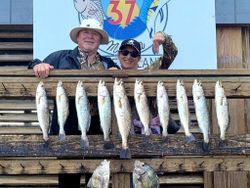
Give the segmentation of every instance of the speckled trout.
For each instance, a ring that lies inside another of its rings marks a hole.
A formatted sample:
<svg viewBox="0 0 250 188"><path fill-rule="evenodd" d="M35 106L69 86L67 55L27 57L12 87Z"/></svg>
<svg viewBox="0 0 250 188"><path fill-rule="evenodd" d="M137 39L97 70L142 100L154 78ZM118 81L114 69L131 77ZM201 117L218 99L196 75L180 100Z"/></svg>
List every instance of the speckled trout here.
<svg viewBox="0 0 250 188"><path fill-rule="evenodd" d="M50 123L50 119L49 108L47 96L44 86L43 82L42 81L38 84L36 92L36 102L37 114L39 125L42 131L44 141L48 141L49 137L48 138L48 134Z"/></svg>
<svg viewBox="0 0 250 188"><path fill-rule="evenodd" d="M230 121L229 113L229 109L226 95L222 84L221 81L217 81L215 87L215 102L217 119L220 131L220 135L221 143L219 143L223 145L224 140L225 142L225 136L227 128L228 129Z"/></svg>
<svg viewBox="0 0 250 188"><path fill-rule="evenodd" d="M141 80L137 80L135 81L134 90L134 96L137 112L139 116L140 120L142 123L144 127L144 133L145 135L149 135L152 133L149 127L150 119L151 117L149 108L148 101L145 91L143 83Z"/></svg>
<svg viewBox="0 0 250 188"><path fill-rule="evenodd" d="M159 81L157 85L157 105L159 117L162 128L163 128L162 135L166 137L168 134L167 130L169 122L170 112L170 108L169 104L168 95L166 91L165 87L162 81Z"/></svg>
<svg viewBox="0 0 250 188"><path fill-rule="evenodd" d="M205 94L204 96L204 91L202 87L201 81L197 81L195 78L192 88L192 91L194 104L195 108L195 112L199 128L203 134L203 141L204 139L203 146L203 150L207 151L208 149L209 138L210 128L209 115Z"/></svg>
<svg viewBox="0 0 250 188"><path fill-rule="evenodd" d="M128 138L130 131L132 122L131 119L131 109L129 101L127 95L126 97L126 93L122 79L118 80L116 77L114 83L113 87L113 91L114 109L117 121L118 127L122 140L122 148L120 154L120 158L131 158L130 149L129 151L128 144Z"/></svg>
<svg viewBox="0 0 250 188"><path fill-rule="evenodd" d="M83 149L88 149L89 147L89 141L87 135L87 133L90 127L91 120L90 107L89 103L85 89L83 82L79 80L76 87L75 99L75 103L77 114L79 128L81 132L81 139L80 144Z"/></svg>
<svg viewBox="0 0 250 188"><path fill-rule="evenodd" d="M57 111L58 118L59 130L59 140L62 141L65 139L65 135L64 126L66 121L69 114L69 104L67 94L63 86L63 85L62 81L59 81L57 85L56 97Z"/></svg>
<svg viewBox="0 0 250 188"><path fill-rule="evenodd" d="M94 171L87 185L88 188L107 188L109 187L110 173L110 161L104 160L97 166L97 167Z"/></svg>
<svg viewBox="0 0 250 188"><path fill-rule="evenodd" d="M98 97L98 108L100 121L100 125L102 129L104 137L104 141L105 141L104 147L105 149L109 149L114 148L114 146L110 140L111 124L111 100L109 92L104 80L100 80L98 86L98 94L97 99Z"/></svg>
<svg viewBox="0 0 250 188"><path fill-rule="evenodd" d="M177 80L176 89L177 104L178 112L181 124L183 126L185 133L187 142L189 143L195 140L194 136L190 133L189 126L190 119L189 118L188 97L187 99L187 97L186 92L183 81Z"/></svg>

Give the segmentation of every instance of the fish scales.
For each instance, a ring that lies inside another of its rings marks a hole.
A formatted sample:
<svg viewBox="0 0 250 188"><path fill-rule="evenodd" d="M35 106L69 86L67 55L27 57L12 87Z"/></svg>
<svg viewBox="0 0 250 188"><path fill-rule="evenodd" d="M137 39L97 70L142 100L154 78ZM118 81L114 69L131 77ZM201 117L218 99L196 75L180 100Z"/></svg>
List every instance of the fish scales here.
<svg viewBox="0 0 250 188"><path fill-rule="evenodd" d="M69 113L69 103L68 99L67 94L63 86L63 85L62 81L59 81L57 85L56 97L57 111L58 120L59 128L59 140L63 141L65 138L65 133L64 126L68 117Z"/></svg>
<svg viewBox="0 0 250 188"><path fill-rule="evenodd" d="M187 97L186 92L183 81L179 80L177 80L176 89L177 104L178 112L181 124L183 126L185 133L188 144L189 143L195 140L194 136L190 133L189 126L190 119L189 118L188 97L187 99Z"/></svg>
<svg viewBox="0 0 250 188"><path fill-rule="evenodd" d="M165 87L162 81L159 81L157 85L157 104L159 117L161 125L163 129L162 133L164 135L162 136L167 136L168 134L167 130L168 128L170 113L170 109L168 97Z"/></svg>
<svg viewBox="0 0 250 188"><path fill-rule="evenodd" d="M134 92L134 96L137 112L139 116L140 120L142 123L144 127L145 132L143 133L146 135L150 135L151 133L151 131L149 127L150 119L151 117L149 108L148 101L145 91L143 83L141 80L137 80L135 81Z"/></svg>
<svg viewBox="0 0 250 188"><path fill-rule="evenodd" d="M48 101L46 91L44 87L44 83L42 81L38 84L36 92L36 102L37 114L39 125L42 131L43 135L43 139L46 141L48 141L49 137L48 138L48 134L50 123L50 117Z"/></svg>
<svg viewBox="0 0 250 188"><path fill-rule="evenodd" d="M83 82L79 80L76 87L75 102L75 103L77 114L79 128L81 132L81 139L80 144L83 149L88 149L89 147L89 141L87 135L87 133L90 127L91 120L90 107L89 103L85 89Z"/></svg>

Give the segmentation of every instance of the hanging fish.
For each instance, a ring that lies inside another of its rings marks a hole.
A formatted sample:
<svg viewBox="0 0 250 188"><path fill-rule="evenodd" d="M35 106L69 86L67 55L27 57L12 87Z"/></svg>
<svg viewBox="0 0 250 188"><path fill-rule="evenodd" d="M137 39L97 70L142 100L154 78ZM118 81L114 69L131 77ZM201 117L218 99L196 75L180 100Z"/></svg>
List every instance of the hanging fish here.
<svg viewBox="0 0 250 188"><path fill-rule="evenodd" d="M139 116L140 120L142 123L144 127L144 133L145 135L149 135L152 133L149 127L150 119L151 117L149 108L148 101L145 91L143 83L141 80L137 80L135 81L134 92L134 96L137 112Z"/></svg>
<svg viewBox="0 0 250 188"><path fill-rule="evenodd" d="M113 87L113 91L114 109L117 121L118 128L122 139L122 148L120 154L120 158L131 158L130 149L129 151L128 144L128 138L130 131L132 123L131 118L131 109L128 98L126 95L126 94L122 79L118 80L116 77L114 83Z"/></svg>
<svg viewBox="0 0 250 188"><path fill-rule="evenodd" d="M112 142L110 141L111 123L111 100L109 92L104 80L100 80L98 86L98 109L99 113L100 123L104 136L104 140L106 143L104 144L104 148L107 149L115 148Z"/></svg>
<svg viewBox="0 0 250 188"><path fill-rule="evenodd" d="M176 90L177 100L177 104L178 112L181 124L183 126L185 133L187 142L189 143L195 140L194 136L190 133L189 126L190 119L189 118L188 97L187 99L187 97L186 92L183 81L177 80Z"/></svg>
<svg viewBox="0 0 250 188"><path fill-rule="evenodd" d="M225 141L225 136L227 128L228 129L230 121L229 112L229 110L227 98L222 84L221 81L217 81L215 87L215 102L217 119L220 130L220 146L224 147L223 146Z"/></svg>
<svg viewBox="0 0 250 188"><path fill-rule="evenodd" d="M203 134L203 149L204 151L208 151L209 138L210 126L208 109L206 101L206 97L205 97L201 82L200 81L198 82L195 78L192 88L193 99L194 103L196 116L199 128Z"/></svg>
<svg viewBox="0 0 250 188"><path fill-rule="evenodd" d="M88 188L107 188L109 187L110 173L110 161L104 160L103 160L94 171L87 185Z"/></svg>
<svg viewBox="0 0 250 188"><path fill-rule="evenodd" d="M67 94L63 86L63 85L62 81L59 81L57 85L56 97L57 111L58 120L59 128L59 140L61 141L65 140L65 135L64 126L68 117L69 113L69 103L68 99Z"/></svg>
<svg viewBox="0 0 250 188"><path fill-rule="evenodd" d="M159 81L157 85L157 104L159 117L162 128L163 128L162 134L165 138L168 134L167 130L168 128L170 113L170 109L168 97L165 87L162 81Z"/></svg>
<svg viewBox="0 0 250 188"><path fill-rule="evenodd" d="M39 125L42 131L44 141L47 142L49 138L48 135L49 128L50 124L50 117L48 101L46 92L44 86L44 84L41 80L37 87L36 94L36 102L37 114Z"/></svg>
<svg viewBox="0 0 250 188"><path fill-rule="evenodd" d="M87 137L87 133L90 127L91 119L90 108L89 103L83 82L79 80L76 87L75 102L75 103L77 114L79 128L81 131L81 139L80 144L82 148L86 150L87 149L89 148L89 141Z"/></svg>

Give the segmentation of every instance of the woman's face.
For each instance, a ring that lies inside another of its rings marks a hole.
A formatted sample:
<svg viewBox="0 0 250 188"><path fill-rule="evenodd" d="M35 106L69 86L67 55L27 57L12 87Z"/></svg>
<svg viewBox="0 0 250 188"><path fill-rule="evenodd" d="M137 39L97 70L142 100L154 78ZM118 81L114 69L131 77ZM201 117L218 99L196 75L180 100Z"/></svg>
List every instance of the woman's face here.
<svg viewBox="0 0 250 188"><path fill-rule="evenodd" d="M140 55L138 53L133 47L129 46L125 46L122 50L118 52L118 58L120 62L122 69L136 69L138 68L138 64L140 60Z"/></svg>
<svg viewBox="0 0 250 188"><path fill-rule="evenodd" d="M101 42L102 37L101 36L99 33L93 30L89 29L83 29L85 30L81 30L78 34L77 40L79 48L84 51L87 52L97 51Z"/></svg>

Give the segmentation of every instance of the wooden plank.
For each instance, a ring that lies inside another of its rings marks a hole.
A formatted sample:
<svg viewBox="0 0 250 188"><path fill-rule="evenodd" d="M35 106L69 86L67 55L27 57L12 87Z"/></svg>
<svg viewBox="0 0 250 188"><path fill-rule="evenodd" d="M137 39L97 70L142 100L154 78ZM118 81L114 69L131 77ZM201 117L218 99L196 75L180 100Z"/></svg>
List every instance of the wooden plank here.
<svg viewBox="0 0 250 188"><path fill-rule="evenodd" d="M213 176L214 181L215 185L217 181L221 176L220 172L239 171L250 171L250 161L249 157L223 156L218 156L204 157L172 156L174 157L147 159L139 159L142 161L150 165L156 172L160 174L167 173L179 173L181 174L194 172L197 173L205 171L210 172L216 172ZM0 158L0 174L6 175L25 174L49 174L72 173L79 173L83 174L88 173L93 173L96 167L103 159L74 159L66 158L66 160L60 159L43 159L36 157L37 158L31 157L33 158ZM124 173L132 173L135 159L125 160L116 159L112 158L107 160L110 160L110 170L111 174ZM215 187L219 187L216 184Z"/></svg>
<svg viewBox="0 0 250 188"><path fill-rule="evenodd" d="M160 184L164 184L171 185L169 184L182 185L191 185L200 184L204 184L203 178L202 175L182 175L184 174L177 175L173 175L169 174L165 176L159 176Z"/></svg>
<svg viewBox="0 0 250 188"><path fill-rule="evenodd" d="M37 116L36 114L26 114L22 113L16 114L10 114L0 113L0 122L36 122L38 121Z"/></svg>
<svg viewBox="0 0 250 188"><path fill-rule="evenodd" d="M228 173L228 188L234 188L238 187L243 188L247 188L247 172L243 171L231 171L229 172Z"/></svg>
<svg viewBox="0 0 250 188"><path fill-rule="evenodd" d="M0 39L10 39L14 40L15 39L32 39L33 35L33 33L31 32L25 31L21 32L20 30L20 32L6 31L1 31L1 27L0 29Z"/></svg>
<svg viewBox="0 0 250 188"><path fill-rule="evenodd" d="M131 181L130 177L131 178L129 173L116 173L112 174L112 187L121 188L126 188L131 187L130 184L130 179Z"/></svg>
<svg viewBox="0 0 250 188"><path fill-rule="evenodd" d="M54 156L59 157L99 157L118 157L120 153L121 139L119 135L111 135L111 139L115 146L114 149L107 150L103 148L104 143L102 135L88 135L90 146L88 150L81 149L80 144L80 135L67 135L65 141L59 141L57 136L50 136L49 144L45 145L41 135L0 135L0 156L27 156L25 157L31 156L50 157ZM245 155L250 153L249 143L246 144L246 139L250 141L250 135L240 135L228 136L224 147L219 147L219 135L214 135L210 137L209 150L208 152L204 152L201 147L202 138L201 134L195 134L196 142L190 144L186 143L185 137L182 133L177 135L169 135L167 140L163 140L160 135L152 135L147 139L142 135L134 135L129 137L129 145L132 157L156 157L180 155L189 155L198 156L205 155L209 156L216 155L223 155L227 154L234 155Z"/></svg>
<svg viewBox="0 0 250 188"><path fill-rule="evenodd" d="M228 187L227 180L228 182L227 175L227 171L215 171L214 174L214 188L228 188Z"/></svg>
<svg viewBox="0 0 250 188"><path fill-rule="evenodd" d="M33 59L33 55L31 54L14 54L2 55L1 53L0 58L0 62L11 62L15 61L16 62L31 61Z"/></svg>
<svg viewBox="0 0 250 188"><path fill-rule="evenodd" d="M1 135L6 134L11 134L15 135L17 134L30 135L34 135L38 134L41 135L42 133L40 128L37 124L37 126L28 126L25 124L23 125L18 127L17 125L12 125L12 127L6 126L0 126L0 133Z"/></svg>
<svg viewBox="0 0 250 188"><path fill-rule="evenodd" d="M0 50L32 50L33 46L33 43L31 42L1 42L0 45Z"/></svg>
<svg viewBox="0 0 250 188"><path fill-rule="evenodd" d="M203 173L204 179L204 188L214 188L214 181L213 176L214 178L213 173L213 172L204 171Z"/></svg>

